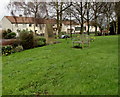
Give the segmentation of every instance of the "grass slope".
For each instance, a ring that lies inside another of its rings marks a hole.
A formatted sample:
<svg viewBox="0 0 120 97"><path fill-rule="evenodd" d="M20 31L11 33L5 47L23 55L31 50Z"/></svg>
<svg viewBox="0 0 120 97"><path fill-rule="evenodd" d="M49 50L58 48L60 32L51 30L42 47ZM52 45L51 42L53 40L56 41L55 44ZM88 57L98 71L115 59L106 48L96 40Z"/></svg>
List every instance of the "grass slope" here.
<svg viewBox="0 0 120 97"><path fill-rule="evenodd" d="M38 94L45 95L43 94L56 95L105 95L103 94L109 95L113 95L117 94L118 90L118 36L99 36L101 37L96 37L96 41L92 42L90 48L80 49L72 48L72 44L71 40L60 40L62 43L36 48L18 53L13 54L9 56L5 56L2 58L3 62L3 95L34 95Z"/></svg>

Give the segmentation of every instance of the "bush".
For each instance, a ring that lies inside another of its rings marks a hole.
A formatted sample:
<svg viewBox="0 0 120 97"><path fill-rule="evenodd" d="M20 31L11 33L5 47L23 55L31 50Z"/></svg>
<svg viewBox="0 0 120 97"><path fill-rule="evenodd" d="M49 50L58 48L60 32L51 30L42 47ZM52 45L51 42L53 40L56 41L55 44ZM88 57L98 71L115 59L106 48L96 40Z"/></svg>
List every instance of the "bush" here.
<svg viewBox="0 0 120 97"><path fill-rule="evenodd" d="M7 39L11 39L16 37L16 33L12 32L9 28L8 30L3 30L2 34L2 38Z"/></svg>
<svg viewBox="0 0 120 97"><path fill-rule="evenodd" d="M2 47L2 55L5 55L6 56L12 53L13 53L13 51L12 46L9 45L7 46Z"/></svg>
<svg viewBox="0 0 120 97"><path fill-rule="evenodd" d="M16 52L20 52L23 51L23 47L20 45L14 48L12 46L8 45L7 46L3 46L2 49L2 55L5 55L6 56Z"/></svg>
<svg viewBox="0 0 120 97"><path fill-rule="evenodd" d="M46 44L46 39L44 38L39 38L38 42L38 46L42 46Z"/></svg>
<svg viewBox="0 0 120 97"><path fill-rule="evenodd" d="M11 33L7 33L6 37L4 38L7 39L11 39L16 37L16 33L12 32Z"/></svg>
<svg viewBox="0 0 120 97"><path fill-rule="evenodd" d="M21 45L19 38L18 40L17 38L15 42L14 40L12 44L11 44L13 48L15 48L20 45Z"/></svg>
<svg viewBox="0 0 120 97"><path fill-rule="evenodd" d="M46 43L46 39L44 38L34 37L34 47L44 46Z"/></svg>
<svg viewBox="0 0 120 97"><path fill-rule="evenodd" d="M67 33L65 32L61 32L60 31L61 35L65 35Z"/></svg>
<svg viewBox="0 0 120 97"><path fill-rule="evenodd" d="M21 45L22 45L24 49L29 49L34 47L34 37L32 32L31 34L31 32L27 30L24 30L20 32L20 37Z"/></svg>
<svg viewBox="0 0 120 97"><path fill-rule="evenodd" d="M20 45L18 45L18 46L14 48L14 52L19 52L23 51L23 47Z"/></svg>
<svg viewBox="0 0 120 97"><path fill-rule="evenodd" d="M2 33L2 38L5 38L6 34L7 36L7 31L5 30L3 30Z"/></svg>

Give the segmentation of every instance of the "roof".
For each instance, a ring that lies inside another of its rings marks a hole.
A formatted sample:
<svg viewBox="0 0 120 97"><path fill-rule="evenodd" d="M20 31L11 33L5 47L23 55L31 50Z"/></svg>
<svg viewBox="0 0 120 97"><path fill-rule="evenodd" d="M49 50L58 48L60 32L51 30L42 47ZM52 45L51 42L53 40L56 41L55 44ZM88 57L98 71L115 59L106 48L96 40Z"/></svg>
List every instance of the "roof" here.
<svg viewBox="0 0 120 97"><path fill-rule="evenodd" d="M64 19L63 24L68 25L70 25L70 20L65 20ZM73 25L80 25L78 23L72 20L71 23Z"/></svg>
<svg viewBox="0 0 120 97"><path fill-rule="evenodd" d="M37 18L34 20L34 17L25 17L11 16L4 16L12 23L25 24L29 24L27 23L31 24L35 24L34 23L35 20L35 23L40 24L44 24L49 22L50 23L54 24L55 22L56 21L52 19L46 20L48 19L38 18Z"/></svg>
<svg viewBox="0 0 120 97"><path fill-rule="evenodd" d="M29 24L27 23L31 24L34 24L34 17L25 17L11 16L5 16L10 22L14 24L14 23L17 24L15 23L20 24ZM44 24L48 23L55 24L56 23L56 19L46 19L40 18L36 18L35 21L35 23L40 24ZM63 24L68 25L70 25L70 20L63 20ZM76 23L76 22L72 20L71 24L74 25L78 25L78 23Z"/></svg>
<svg viewBox="0 0 120 97"><path fill-rule="evenodd" d="M98 26L98 24L94 22L96 21L89 21L90 26L95 26L97 24ZM88 22L84 22L84 24L88 25Z"/></svg>

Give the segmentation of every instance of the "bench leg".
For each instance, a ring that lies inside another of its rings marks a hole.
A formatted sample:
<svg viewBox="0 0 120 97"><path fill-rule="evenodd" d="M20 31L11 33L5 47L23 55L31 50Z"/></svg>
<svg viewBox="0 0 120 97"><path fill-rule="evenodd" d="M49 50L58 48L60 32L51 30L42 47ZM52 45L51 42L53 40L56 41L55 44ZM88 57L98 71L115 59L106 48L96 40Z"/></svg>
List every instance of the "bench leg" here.
<svg viewBox="0 0 120 97"><path fill-rule="evenodd" d="M73 43L73 48L74 46L74 41Z"/></svg>
<svg viewBox="0 0 120 97"><path fill-rule="evenodd" d="M90 47L90 42L88 42L88 47Z"/></svg>
<svg viewBox="0 0 120 97"><path fill-rule="evenodd" d="M82 43L82 49L84 49L84 43Z"/></svg>

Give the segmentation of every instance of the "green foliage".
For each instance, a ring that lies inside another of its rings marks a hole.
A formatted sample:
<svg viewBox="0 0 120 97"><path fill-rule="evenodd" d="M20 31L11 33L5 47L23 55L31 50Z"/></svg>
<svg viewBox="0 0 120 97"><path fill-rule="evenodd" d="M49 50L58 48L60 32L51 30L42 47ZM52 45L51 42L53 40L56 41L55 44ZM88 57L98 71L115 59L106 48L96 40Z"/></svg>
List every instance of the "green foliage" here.
<svg viewBox="0 0 120 97"><path fill-rule="evenodd" d="M38 46L42 46L46 44L46 39L44 38L39 38L38 42Z"/></svg>
<svg viewBox="0 0 120 97"><path fill-rule="evenodd" d="M21 45L20 40L18 39L12 43L12 47L15 48L20 45Z"/></svg>
<svg viewBox="0 0 120 97"><path fill-rule="evenodd" d="M6 56L12 53L13 53L13 51L12 46L8 45L9 46L3 46L2 49L2 55L5 55Z"/></svg>
<svg viewBox="0 0 120 97"><path fill-rule="evenodd" d="M16 37L16 33L12 32L11 33L7 33L6 37L4 38L7 39L11 39Z"/></svg>
<svg viewBox="0 0 120 97"><path fill-rule="evenodd" d="M17 32L20 32L22 30L18 29L17 28Z"/></svg>
<svg viewBox="0 0 120 97"><path fill-rule="evenodd" d="M23 51L23 47L20 45L18 45L18 46L14 48L14 52L19 52Z"/></svg>
<svg viewBox="0 0 120 97"><path fill-rule="evenodd" d="M2 33L2 38L7 39L11 39L16 37L16 33L12 32L9 28L8 30L4 30Z"/></svg>
<svg viewBox="0 0 120 97"><path fill-rule="evenodd" d="M16 52L20 52L23 51L23 47L20 45L17 46L13 48L11 45L6 45L8 46L3 46L2 49L2 55L6 56Z"/></svg>
<svg viewBox="0 0 120 97"><path fill-rule="evenodd" d="M61 35L65 35L67 33L65 32L61 32L60 31Z"/></svg>
<svg viewBox="0 0 120 97"><path fill-rule="evenodd" d="M95 40L95 39L94 35L93 37L90 37L90 40L91 42Z"/></svg>
<svg viewBox="0 0 120 97"><path fill-rule="evenodd" d="M3 30L2 33L2 38L5 38L6 34L7 36L7 31L5 30Z"/></svg>
<svg viewBox="0 0 120 97"><path fill-rule="evenodd" d="M21 45L22 45L24 49L29 49L34 47L34 38L33 33L27 30L24 30L20 32L20 37Z"/></svg>
<svg viewBox="0 0 120 97"><path fill-rule="evenodd" d="M34 37L34 47L37 47L46 45L46 39L42 37Z"/></svg>

